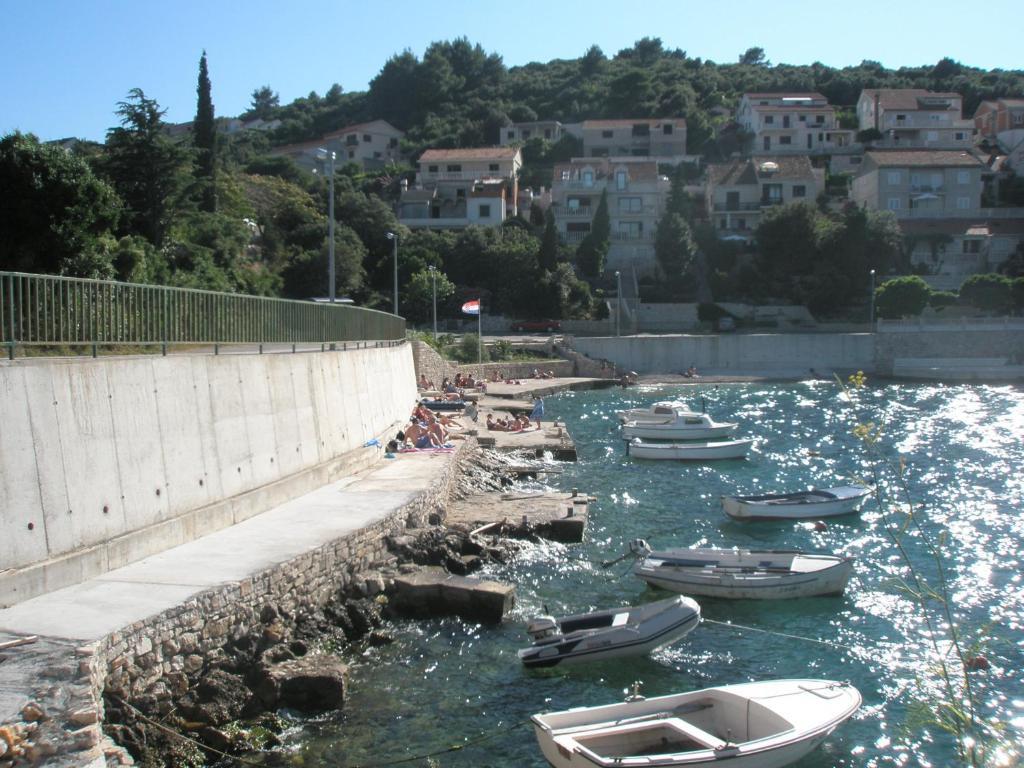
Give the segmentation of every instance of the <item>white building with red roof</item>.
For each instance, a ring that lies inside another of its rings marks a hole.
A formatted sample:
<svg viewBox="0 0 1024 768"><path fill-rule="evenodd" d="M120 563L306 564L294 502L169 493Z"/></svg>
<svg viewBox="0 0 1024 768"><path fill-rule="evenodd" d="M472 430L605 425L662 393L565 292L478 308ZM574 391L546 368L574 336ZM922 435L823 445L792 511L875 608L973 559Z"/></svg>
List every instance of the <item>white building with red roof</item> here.
<svg viewBox="0 0 1024 768"><path fill-rule="evenodd" d="M692 160L686 154L687 126L684 118L660 118L656 119L627 119L587 120L582 123L583 157L650 157L673 163Z"/></svg>
<svg viewBox="0 0 1024 768"><path fill-rule="evenodd" d="M822 94L815 92L787 92L771 93L751 92L742 95L737 112L737 122L745 131L753 136L752 154L788 154L825 155L852 151L855 137L853 130L840 128L835 109Z"/></svg>
<svg viewBox="0 0 1024 768"><path fill-rule="evenodd" d="M882 136L871 143L876 148L925 149L946 149L969 148L974 144L974 122L962 118L962 96L954 92L933 92L923 89L863 89L858 101L857 114L860 130L876 129Z"/></svg>
<svg viewBox="0 0 1024 768"><path fill-rule="evenodd" d="M405 134L384 120L374 120L369 122L350 125L327 133L316 139L277 147L271 151L271 155L291 157L299 166L309 169L315 168L322 154L317 151L322 148L334 152L338 167L352 161L367 170L378 169L388 165L402 162L400 143Z"/></svg>
<svg viewBox="0 0 1024 768"><path fill-rule="evenodd" d="M518 212L518 174L522 164L522 156L518 146L453 149L428 149L419 158L416 182L411 188L403 186L397 213L401 222L410 228L459 229L472 225L497 226Z"/></svg>

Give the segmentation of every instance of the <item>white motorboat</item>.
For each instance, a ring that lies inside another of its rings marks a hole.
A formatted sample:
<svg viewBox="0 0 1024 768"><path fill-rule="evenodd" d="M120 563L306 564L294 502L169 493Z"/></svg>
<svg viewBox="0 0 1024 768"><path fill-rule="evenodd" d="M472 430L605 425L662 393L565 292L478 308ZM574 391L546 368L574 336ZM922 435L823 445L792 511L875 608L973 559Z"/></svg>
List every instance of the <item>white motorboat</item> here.
<svg viewBox="0 0 1024 768"><path fill-rule="evenodd" d="M648 584L692 596L738 599L780 599L842 594L851 575L854 559L850 557L793 551L701 548L685 548L653 551L645 541L639 540L629 546L640 558L634 565L633 572Z"/></svg>
<svg viewBox="0 0 1024 768"><path fill-rule="evenodd" d="M622 427L623 437L627 439L637 438L667 440L707 440L726 437L734 432L738 425L734 422L716 422L708 414L683 411L676 411L674 415L661 422L649 421L626 421Z"/></svg>
<svg viewBox="0 0 1024 768"><path fill-rule="evenodd" d="M533 646L518 651L518 656L526 667L547 667L584 661L593 661L633 655L642 655L672 643L694 629L700 623L700 606L691 599L680 596L635 607L626 607L558 618L543 616L530 620L526 630L534 639Z"/></svg>
<svg viewBox="0 0 1024 768"><path fill-rule="evenodd" d="M627 443L627 454L635 458L662 460L703 460L744 458L753 444L753 439L717 440L695 441L679 443L671 443L644 441L638 438L634 438Z"/></svg>
<svg viewBox="0 0 1024 768"><path fill-rule="evenodd" d="M793 519L829 517L859 512L864 502L873 492L873 488L861 486L842 486L791 493L742 496L721 496L723 511L732 518L751 520Z"/></svg>
<svg viewBox="0 0 1024 768"><path fill-rule="evenodd" d="M736 684L647 699L635 696L622 703L535 715L531 718L537 739L546 761L555 768L614 768L724 765L737 768L780 768L791 765L816 748L839 726L856 712L862 700L858 690L847 683L808 679L791 679Z"/></svg>
<svg viewBox="0 0 1024 768"><path fill-rule="evenodd" d="M616 415L620 422L636 422L640 423L649 422L659 423L672 418L679 412L692 412L683 401L659 401L646 408L639 408L617 411Z"/></svg>

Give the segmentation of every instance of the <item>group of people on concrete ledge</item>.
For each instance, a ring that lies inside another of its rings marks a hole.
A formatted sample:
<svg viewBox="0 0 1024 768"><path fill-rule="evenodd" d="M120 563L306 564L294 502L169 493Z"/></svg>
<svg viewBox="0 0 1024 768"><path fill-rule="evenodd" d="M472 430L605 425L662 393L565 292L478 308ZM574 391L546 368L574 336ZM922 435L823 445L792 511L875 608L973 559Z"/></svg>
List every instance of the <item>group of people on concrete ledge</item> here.
<svg viewBox="0 0 1024 768"><path fill-rule="evenodd" d="M408 425L397 433L395 438L388 443L387 452L394 453L402 450L414 449L451 448L450 441L462 427L455 419L444 413L437 413L418 403L413 410Z"/></svg>

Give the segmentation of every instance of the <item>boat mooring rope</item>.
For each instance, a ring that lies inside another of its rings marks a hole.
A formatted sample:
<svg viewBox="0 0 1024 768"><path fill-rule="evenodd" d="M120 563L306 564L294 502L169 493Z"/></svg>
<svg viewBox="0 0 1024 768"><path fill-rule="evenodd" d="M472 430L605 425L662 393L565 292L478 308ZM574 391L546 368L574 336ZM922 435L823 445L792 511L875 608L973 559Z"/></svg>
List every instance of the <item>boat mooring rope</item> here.
<svg viewBox="0 0 1024 768"><path fill-rule="evenodd" d="M824 640L766 629L729 622L719 621L702 617L702 622L710 623L726 627L768 634L790 639L794 639L842 649L855 653L859 653L864 649L860 649L834 641Z"/></svg>

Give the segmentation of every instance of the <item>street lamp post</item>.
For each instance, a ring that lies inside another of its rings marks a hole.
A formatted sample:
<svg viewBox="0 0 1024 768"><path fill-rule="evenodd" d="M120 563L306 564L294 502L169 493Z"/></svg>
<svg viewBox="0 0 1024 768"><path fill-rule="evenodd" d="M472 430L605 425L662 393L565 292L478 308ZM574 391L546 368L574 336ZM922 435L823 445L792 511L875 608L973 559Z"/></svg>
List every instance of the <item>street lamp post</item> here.
<svg viewBox="0 0 1024 768"><path fill-rule="evenodd" d="M617 270L615 274L617 282L616 311L615 325L616 333L616 337L620 336L621 308L621 272Z"/></svg>
<svg viewBox="0 0 1024 768"><path fill-rule="evenodd" d="M322 155L316 159L320 162L327 161L328 165L325 174L328 180L329 194L328 208L329 220L328 245L328 294L330 303L334 303L336 294L335 249L334 187L335 161L336 156L334 151L330 151L320 148L316 151Z"/></svg>
<svg viewBox="0 0 1024 768"><path fill-rule="evenodd" d="M429 265L428 268L431 274L432 281L433 327L433 336L436 341L437 338L437 322L436 299L436 267L433 265Z"/></svg>
<svg viewBox="0 0 1024 768"><path fill-rule="evenodd" d="M875 293L875 269L870 269L870 281L871 285L870 289L869 306L869 323L872 329L874 328L874 315Z"/></svg>
<svg viewBox="0 0 1024 768"><path fill-rule="evenodd" d="M386 237L392 241L393 249L393 260L394 264L393 269L393 314L398 315L398 233L390 231L386 233Z"/></svg>

